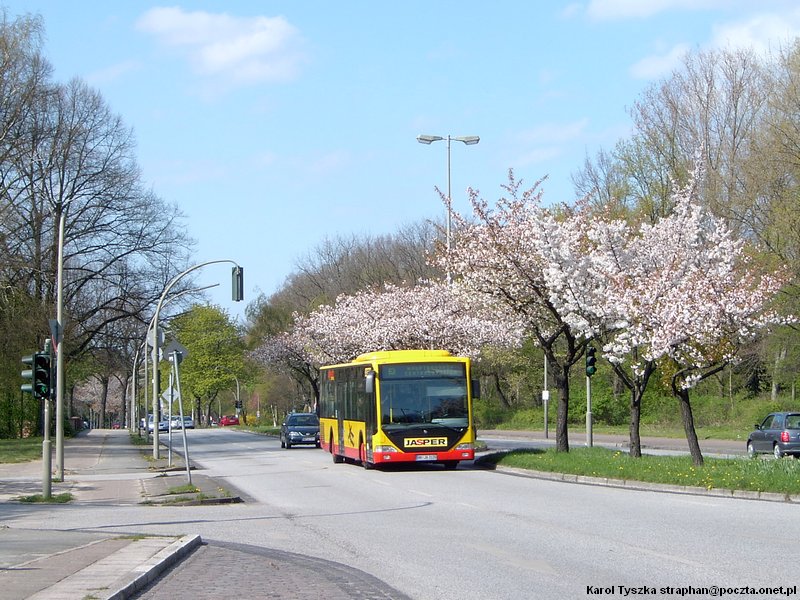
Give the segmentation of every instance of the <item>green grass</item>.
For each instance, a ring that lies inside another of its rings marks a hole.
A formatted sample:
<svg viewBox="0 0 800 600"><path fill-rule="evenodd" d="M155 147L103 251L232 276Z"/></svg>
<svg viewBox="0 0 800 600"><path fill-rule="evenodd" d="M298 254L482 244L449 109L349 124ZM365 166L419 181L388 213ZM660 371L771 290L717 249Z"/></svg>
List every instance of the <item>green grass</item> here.
<svg viewBox="0 0 800 600"><path fill-rule="evenodd" d="M637 460L622 452L595 447L571 449L568 453L546 450L520 450L488 456L484 460L497 465L548 472L563 473L593 477L697 487L708 489L742 490L791 494L800 494L800 461L790 458L776 460L769 458L705 459L704 467L695 467L689 456L660 456L646 455Z"/></svg>
<svg viewBox="0 0 800 600"><path fill-rule="evenodd" d="M28 437L30 438L12 439L0 439L0 463L10 463L27 462L42 458L42 437Z"/></svg>
<svg viewBox="0 0 800 600"><path fill-rule="evenodd" d="M145 435L139 435L139 433L131 433L130 438L132 445L137 446L144 446L150 444L150 443Z"/></svg>
<svg viewBox="0 0 800 600"><path fill-rule="evenodd" d="M28 496L20 497L18 501L25 503L47 503L60 504L67 503L73 500L72 494L68 492L52 495L46 500L42 494L37 494Z"/></svg>
<svg viewBox="0 0 800 600"><path fill-rule="evenodd" d="M280 427L274 427L270 425L246 425L248 426L241 426L255 433L266 435L280 435Z"/></svg>
<svg viewBox="0 0 800 600"><path fill-rule="evenodd" d="M169 489L166 493L170 495L184 494L189 493L195 493L200 492L199 488L193 485L189 484L184 485L175 487Z"/></svg>

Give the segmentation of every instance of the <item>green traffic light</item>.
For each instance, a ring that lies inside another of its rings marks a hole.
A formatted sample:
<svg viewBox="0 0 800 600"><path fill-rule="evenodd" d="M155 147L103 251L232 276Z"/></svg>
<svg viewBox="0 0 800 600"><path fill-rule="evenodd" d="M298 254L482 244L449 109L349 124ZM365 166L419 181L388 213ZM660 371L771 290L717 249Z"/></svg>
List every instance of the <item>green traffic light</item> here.
<svg viewBox="0 0 800 600"><path fill-rule="evenodd" d="M597 370L596 365L596 355L595 357L596 349L590 346L586 348L586 365L585 370L587 378L595 374Z"/></svg>
<svg viewBox="0 0 800 600"><path fill-rule="evenodd" d="M31 355L23 356L21 360L24 364L32 367L21 372L22 378L31 381L28 383L24 383L19 387L23 392L30 393L37 399L46 399L50 397L51 383L51 361L49 353L36 353Z"/></svg>

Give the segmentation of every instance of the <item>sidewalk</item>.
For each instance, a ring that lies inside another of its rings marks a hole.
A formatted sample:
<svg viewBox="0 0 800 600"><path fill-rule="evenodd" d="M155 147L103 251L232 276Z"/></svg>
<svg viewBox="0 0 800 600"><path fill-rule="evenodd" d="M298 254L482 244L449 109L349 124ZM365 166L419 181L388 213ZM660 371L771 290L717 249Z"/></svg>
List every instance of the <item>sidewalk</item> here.
<svg viewBox="0 0 800 600"><path fill-rule="evenodd" d="M217 598L220 590L212 584L197 584L207 575L218 571L220 563L229 565L226 572L241 572L225 584L225 593L233 597L263 597L267 589L270 598L295 599L300 589L333 600L360 598L407 598L367 574L344 565L265 548L256 548L218 542L205 544L197 534L180 537L150 535L129 536L79 531L17 529L2 523L2 504L17 502L23 497L42 493L42 460L25 463L0 465L0 595L5 600L63 600L156 598L147 586L162 577L169 568L180 563L178 570L170 572L179 584L165 577L157 585L166 585L171 600ZM93 430L65 441L65 482L52 482L51 496L69 492L73 497L71 504L133 505L155 503L182 505L243 502L242 496L205 475L192 471L192 484L198 491L186 491L187 476L182 457L174 453L171 468L163 451L158 462L148 457L147 446L132 446L128 430ZM263 569L265 555L272 570Z"/></svg>
<svg viewBox="0 0 800 600"><path fill-rule="evenodd" d="M128 598L145 587L164 571L201 545L200 536L169 537L153 536L120 537L116 535L71 531L25 530L9 528L0 521L0 586L4 598L61 599L102 598ZM185 487L187 480L181 456L173 454L173 467L169 468L165 457L157 461L146 461L147 446L134 447L126 430L92 430L65 441L65 482L51 482L51 496L70 492L73 503L127 505L146 503L179 503L183 504L242 501L238 497L220 487L207 476L193 473L192 482L197 492L176 494L168 492ZM0 464L0 502L19 502L21 498L43 494L43 462L38 460L26 463Z"/></svg>

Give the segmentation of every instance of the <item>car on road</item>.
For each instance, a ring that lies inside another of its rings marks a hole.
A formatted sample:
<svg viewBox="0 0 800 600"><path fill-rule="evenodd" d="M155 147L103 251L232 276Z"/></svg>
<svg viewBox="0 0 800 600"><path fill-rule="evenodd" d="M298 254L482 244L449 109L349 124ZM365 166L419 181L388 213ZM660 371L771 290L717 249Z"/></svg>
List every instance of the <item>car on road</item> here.
<svg viewBox="0 0 800 600"><path fill-rule="evenodd" d="M171 427L173 430L182 429L194 429L195 425L192 417L188 416L184 416L182 421L180 415L173 415L171 418Z"/></svg>
<svg viewBox="0 0 800 600"><path fill-rule="evenodd" d="M226 426L239 425L240 423L238 416L232 415L225 415L220 418L219 425L222 426Z"/></svg>
<svg viewBox="0 0 800 600"><path fill-rule="evenodd" d="M280 435L280 439L281 447L289 449L294 445L305 444L314 445L319 448L320 444L319 419L316 414L310 413L290 413L284 420L281 426Z"/></svg>
<svg viewBox="0 0 800 600"><path fill-rule="evenodd" d="M777 458L781 458L786 455L791 455L795 458L800 458L800 412L776 412L770 414L759 424L755 424L755 430L749 434L747 445L747 453L751 458L760 453L771 453Z"/></svg>
<svg viewBox="0 0 800 600"><path fill-rule="evenodd" d="M169 423L166 419L161 419L158 424L158 431L167 431L169 428ZM148 419L147 428L149 432L153 432L153 415L148 415Z"/></svg>

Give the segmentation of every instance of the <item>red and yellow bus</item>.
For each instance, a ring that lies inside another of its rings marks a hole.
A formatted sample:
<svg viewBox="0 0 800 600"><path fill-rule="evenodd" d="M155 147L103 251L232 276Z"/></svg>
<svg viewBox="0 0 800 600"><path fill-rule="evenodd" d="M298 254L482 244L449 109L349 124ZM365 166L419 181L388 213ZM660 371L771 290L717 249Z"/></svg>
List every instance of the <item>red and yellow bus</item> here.
<svg viewBox="0 0 800 600"><path fill-rule="evenodd" d="M441 463L448 468L455 468L459 461L474 459L475 432L471 400L479 395L477 381L471 380L471 364L469 358L454 356L443 350L402 350L374 352L360 355L353 362L320 367L320 439L323 448L332 454L335 464L348 459L359 462L366 468L378 465L415 462Z"/></svg>

